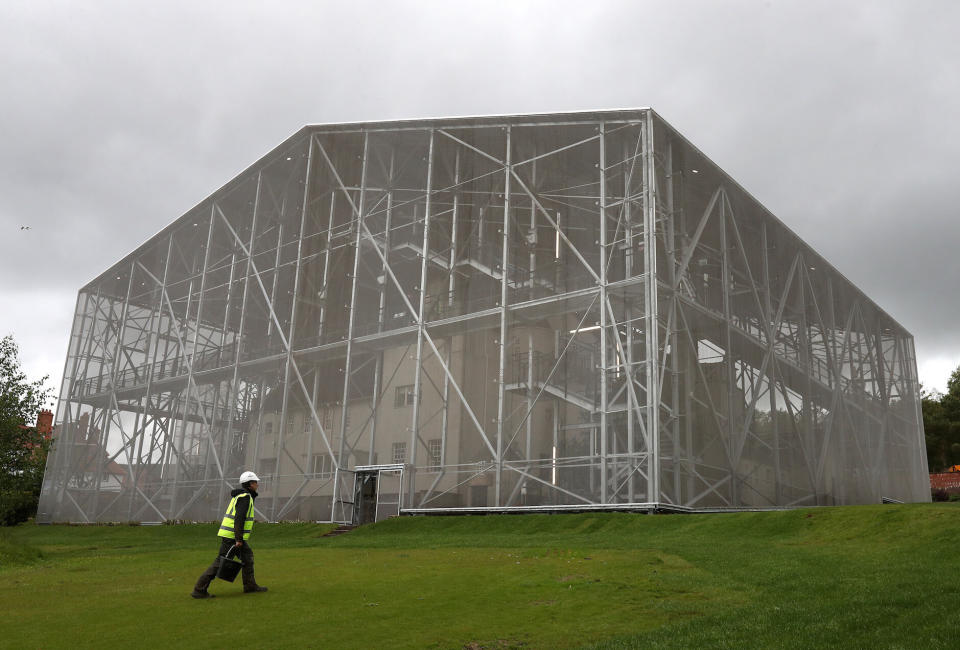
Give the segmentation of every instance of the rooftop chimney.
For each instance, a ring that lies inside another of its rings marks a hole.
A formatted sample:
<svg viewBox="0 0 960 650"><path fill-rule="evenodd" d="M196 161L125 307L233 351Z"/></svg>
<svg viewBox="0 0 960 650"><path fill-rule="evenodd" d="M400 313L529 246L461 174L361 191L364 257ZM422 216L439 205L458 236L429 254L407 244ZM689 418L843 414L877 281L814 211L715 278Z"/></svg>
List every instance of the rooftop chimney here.
<svg viewBox="0 0 960 650"><path fill-rule="evenodd" d="M53 427L53 414L50 410L44 409L39 412L36 425L37 431L48 438L52 433Z"/></svg>

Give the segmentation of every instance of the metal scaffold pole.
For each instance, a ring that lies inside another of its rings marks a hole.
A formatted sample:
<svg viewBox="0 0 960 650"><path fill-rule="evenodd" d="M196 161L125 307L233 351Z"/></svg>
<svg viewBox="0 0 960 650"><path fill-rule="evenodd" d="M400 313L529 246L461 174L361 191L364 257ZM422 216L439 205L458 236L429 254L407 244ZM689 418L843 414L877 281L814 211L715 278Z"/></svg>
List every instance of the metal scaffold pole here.
<svg viewBox="0 0 960 650"><path fill-rule="evenodd" d="M658 320L656 239L657 221L656 208L653 127L652 115L648 110L643 130L644 145L643 168L644 202L644 235L645 311L644 326L646 357L646 430L649 442L647 459L648 475L647 501L653 503L661 502L660 481L659 477L661 461L659 447L660 438L659 411L659 399L660 395L658 369Z"/></svg>
<svg viewBox="0 0 960 650"><path fill-rule="evenodd" d="M432 198L435 142L435 131L431 129L429 133L429 143L426 176L426 189L421 256L420 282L418 287L419 303L417 314L417 340L415 361L412 415L411 422L409 463L411 467L407 473L408 487L408 503L415 504L418 442L420 438L420 411L422 400L423 346L425 333L427 285L428 281L428 261L430 254L430 233L432 210L431 202Z"/></svg>
<svg viewBox="0 0 960 650"><path fill-rule="evenodd" d="M600 502L604 504L608 503L608 440L610 436L607 417L608 407L608 396L607 311L608 302L607 281L607 260L606 169L606 136L605 123L599 125L599 227L600 237L599 241L600 257L599 271L600 313L600 353L598 370L600 374Z"/></svg>
<svg viewBox="0 0 960 650"><path fill-rule="evenodd" d="M364 227L365 191L369 153L369 132L363 132L363 147L361 173L361 183L358 204L353 211L352 220L356 225L356 231L353 247L353 257L352 272L350 277L351 287L348 309L348 327L346 343L346 354L344 364L344 376L341 406L340 437L337 457L332 460L337 471L348 464L345 458L347 427L349 417L348 404L350 397L350 381L356 312L356 304L361 246L361 240ZM335 485L335 490L341 490L339 481ZM335 494L334 499L342 499L342 495Z"/></svg>
<svg viewBox="0 0 960 650"><path fill-rule="evenodd" d="M495 504L499 507L502 503L503 443L505 408L505 377L507 358L507 307L508 299L510 216L511 180L512 173L511 162L512 149L511 144L512 129L508 126L506 130L504 195L502 237L501 281L499 307L500 324L498 341L499 353L497 384L497 432L496 447Z"/></svg>

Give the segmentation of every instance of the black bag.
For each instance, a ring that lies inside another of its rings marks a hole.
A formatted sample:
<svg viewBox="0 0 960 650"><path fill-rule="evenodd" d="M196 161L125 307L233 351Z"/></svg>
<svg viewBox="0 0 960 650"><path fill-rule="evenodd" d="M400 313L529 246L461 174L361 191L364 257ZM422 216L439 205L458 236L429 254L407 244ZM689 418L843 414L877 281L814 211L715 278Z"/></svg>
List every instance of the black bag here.
<svg viewBox="0 0 960 650"><path fill-rule="evenodd" d="M224 556L220 556L220 565L217 572L216 577L232 583L240 572L243 566L243 561L236 555L239 553L240 547L235 546L230 548Z"/></svg>

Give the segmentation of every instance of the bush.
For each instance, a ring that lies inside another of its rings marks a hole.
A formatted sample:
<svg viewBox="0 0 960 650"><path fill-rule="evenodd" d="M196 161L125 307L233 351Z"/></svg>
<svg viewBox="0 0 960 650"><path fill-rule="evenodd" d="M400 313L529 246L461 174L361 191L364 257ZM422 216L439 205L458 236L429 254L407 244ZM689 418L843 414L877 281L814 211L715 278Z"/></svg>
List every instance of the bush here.
<svg viewBox="0 0 960 650"><path fill-rule="evenodd" d="M36 513L38 502L38 497L29 492L7 490L0 492L0 526L13 526L26 521Z"/></svg>

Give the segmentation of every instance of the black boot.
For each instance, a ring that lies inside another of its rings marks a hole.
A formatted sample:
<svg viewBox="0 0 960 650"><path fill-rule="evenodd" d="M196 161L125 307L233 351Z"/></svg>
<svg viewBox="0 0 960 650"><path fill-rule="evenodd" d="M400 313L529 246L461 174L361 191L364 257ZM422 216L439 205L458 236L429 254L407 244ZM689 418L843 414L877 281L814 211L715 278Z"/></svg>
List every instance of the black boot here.
<svg viewBox="0 0 960 650"><path fill-rule="evenodd" d="M205 590L201 591L195 589L191 594L192 597L196 599L203 599L214 598L216 595L212 594Z"/></svg>
<svg viewBox="0 0 960 650"><path fill-rule="evenodd" d="M244 593L255 593L264 592L268 591L268 587L258 586L247 588L246 586L244 589Z"/></svg>

